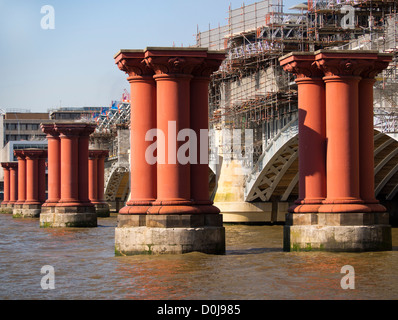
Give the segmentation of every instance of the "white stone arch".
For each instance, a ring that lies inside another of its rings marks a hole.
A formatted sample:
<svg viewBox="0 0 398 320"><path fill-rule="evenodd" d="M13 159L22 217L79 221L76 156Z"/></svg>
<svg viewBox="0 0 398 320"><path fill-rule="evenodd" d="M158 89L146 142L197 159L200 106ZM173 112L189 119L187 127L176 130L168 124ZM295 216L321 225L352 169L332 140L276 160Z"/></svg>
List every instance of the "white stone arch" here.
<svg viewBox="0 0 398 320"><path fill-rule="evenodd" d="M259 159L251 174L247 176L245 187L245 201L253 201L257 200L265 201L269 201L275 189L278 185L283 176L297 158L298 156L298 119L293 119L269 142ZM288 189L292 190L297 183L293 185L291 184ZM290 193L284 195L284 199L288 197ZM268 186L265 188L260 189L260 186ZM296 177L294 180L298 181Z"/></svg>
<svg viewBox="0 0 398 320"><path fill-rule="evenodd" d="M290 130L286 127L281 130L281 134L275 137L267 147L255 167L250 176L247 177L245 188L245 201L269 201L279 183L283 176L298 156L298 145L297 122L293 121L286 126L291 126ZM374 152L375 162L375 196L391 201L398 193L398 142L395 135L388 135L375 130L374 135L375 148ZM287 201L293 190L297 186L299 179L298 171L288 185L282 195L280 195L280 201Z"/></svg>
<svg viewBox="0 0 398 320"><path fill-rule="evenodd" d="M107 202L112 202L116 200L116 196L120 191L121 183L124 178L129 174L129 168L125 166L119 166L117 162L112 165L109 174L106 178L105 184L104 197ZM122 189L122 193L125 198L128 192L128 188L124 187L124 192Z"/></svg>

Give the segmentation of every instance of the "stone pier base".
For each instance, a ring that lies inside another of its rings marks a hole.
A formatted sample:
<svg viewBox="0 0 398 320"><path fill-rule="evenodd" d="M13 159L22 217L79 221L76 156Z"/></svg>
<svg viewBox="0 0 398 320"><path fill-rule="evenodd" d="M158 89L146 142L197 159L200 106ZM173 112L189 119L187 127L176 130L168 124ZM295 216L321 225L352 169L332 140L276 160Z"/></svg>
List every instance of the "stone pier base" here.
<svg viewBox="0 0 398 320"><path fill-rule="evenodd" d="M287 222L284 228L284 251L323 251L346 252L381 251L392 251L392 242L391 227L389 224L389 213L307 213L299 214L290 212L287 216Z"/></svg>
<svg viewBox="0 0 398 320"><path fill-rule="evenodd" d="M109 207L108 203L98 203L100 204L95 204L95 210L97 214L97 217L110 217L110 205Z"/></svg>
<svg viewBox="0 0 398 320"><path fill-rule="evenodd" d="M40 227L45 228L64 228L93 227L97 227L97 216L94 206L73 206L63 207L59 206L53 207L49 207L45 206L47 207L43 207L40 216Z"/></svg>
<svg viewBox="0 0 398 320"><path fill-rule="evenodd" d="M16 218L37 218L40 216L41 210L41 204L15 204L13 210L13 217Z"/></svg>
<svg viewBox="0 0 398 320"><path fill-rule="evenodd" d="M3 204L0 207L0 213L7 214L12 214L13 212L13 205Z"/></svg>
<svg viewBox="0 0 398 320"><path fill-rule="evenodd" d="M196 251L208 254L225 254L225 230L223 226L222 217L220 214L186 214L182 215L118 215L118 226L115 230L115 255L162 254L182 254Z"/></svg>

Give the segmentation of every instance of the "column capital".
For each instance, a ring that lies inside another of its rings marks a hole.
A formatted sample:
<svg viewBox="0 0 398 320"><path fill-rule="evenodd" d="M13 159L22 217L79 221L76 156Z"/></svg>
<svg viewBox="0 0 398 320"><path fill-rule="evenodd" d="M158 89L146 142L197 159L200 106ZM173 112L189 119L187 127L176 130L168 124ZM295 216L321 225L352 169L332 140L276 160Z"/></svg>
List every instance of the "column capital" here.
<svg viewBox="0 0 398 320"><path fill-rule="evenodd" d="M321 69L327 77L337 76L338 77L356 77L361 76L362 72L377 61L378 57L378 51L370 51L360 50L356 51L348 50L319 50L315 52L315 61L319 69Z"/></svg>
<svg viewBox="0 0 398 320"><path fill-rule="evenodd" d="M152 76L154 72L147 64L144 59L145 58L145 54L144 50L120 50L115 56L115 62L120 70L123 71L131 77Z"/></svg>
<svg viewBox="0 0 398 320"><path fill-rule="evenodd" d="M30 160L33 159L43 159L47 158L47 150L43 149L23 149L25 150L20 150L23 155L25 158Z"/></svg>
<svg viewBox="0 0 398 320"><path fill-rule="evenodd" d="M207 56L207 49L201 48L174 48L176 47L168 48L158 48L148 47L145 52L145 61L148 67L149 67L154 71L156 75L180 74L191 75L194 68L202 64Z"/></svg>
<svg viewBox="0 0 398 320"><path fill-rule="evenodd" d="M18 160L25 160L25 153L24 155L23 150L14 150L14 156L16 156Z"/></svg>
<svg viewBox="0 0 398 320"><path fill-rule="evenodd" d="M55 123L55 127L57 131L60 135L60 138L67 138L72 137L87 136L87 137L92 133L93 133L96 127L96 125L95 124L83 123Z"/></svg>
<svg viewBox="0 0 398 320"><path fill-rule="evenodd" d="M320 70L315 62L315 56L313 52L293 52L280 58L279 57L280 64L286 72L291 73L295 75L297 80L307 78L322 78L324 73Z"/></svg>
<svg viewBox="0 0 398 320"><path fill-rule="evenodd" d="M15 170L18 169L18 162L9 162L9 163L8 165L11 170Z"/></svg>
<svg viewBox="0 0 398 320"><path fill-rule="evenodd" d="M3 168L8 170L12 168L10 167L15 167L15 164L17 168L18 164L17 162L4 162L2 163L1 164L1 165Z"/></svg>
<svg viewBox="0 0 398 320"><path fill-rule="evenodd" d="M223 51L219 52L215 52L209 51L207 54L207 58L199 65L193 68L192 74L196 77L201 77L210 78L211 74L217 71L219 68L222 62L226 57L226 53Z"/></svg>
<svg viewBox="0 0 398 320"><path fill-rule="evenodd" d="M93 159L94 158L104 158L108 157L109 153L109 150L89 150L89 158Z"/></svg>
<svg viewBox="0 0 398 320"><path fill-rule="evenodd" d="M361 74L361 77L365 79L373 79L380 73L385 69L387 68L393 57L393 54L379 53L377 57L377 60L370 64L365 68Z"/></svg>
<svg viewBox="0 0 398 320"><path fill-rule="evenodd" d="M40 125L42 132L47 134L47 139L50 138L57 138L59 137L59 133L56 129L55 127L55 123L41 123Z"/></svg>

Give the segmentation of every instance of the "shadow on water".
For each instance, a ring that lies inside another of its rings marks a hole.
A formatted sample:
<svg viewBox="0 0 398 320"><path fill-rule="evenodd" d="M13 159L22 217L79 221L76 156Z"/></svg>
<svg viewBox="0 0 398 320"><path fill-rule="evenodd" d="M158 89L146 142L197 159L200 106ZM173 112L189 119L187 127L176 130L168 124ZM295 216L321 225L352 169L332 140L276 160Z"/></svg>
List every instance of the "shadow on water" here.
<svg viewBox="0 0 398 320"><path fill-rule="evenodd" d="M235 249L230 250L226 250L226 255L242 255L261 254L271 252L283 252L283 249L281 248L251 248L249 249L241 249L233 250Z"/></svg>

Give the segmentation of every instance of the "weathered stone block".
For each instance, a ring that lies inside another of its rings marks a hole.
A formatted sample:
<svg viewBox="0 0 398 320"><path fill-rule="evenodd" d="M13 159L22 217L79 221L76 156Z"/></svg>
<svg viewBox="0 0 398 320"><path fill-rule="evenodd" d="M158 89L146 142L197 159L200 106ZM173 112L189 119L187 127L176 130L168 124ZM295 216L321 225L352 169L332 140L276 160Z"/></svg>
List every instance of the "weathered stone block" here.
<svg viewBox="0 0 398 320"><path fill-rule="evenodd" d="M225 254L225 229L222 227L183 228L162 228L140 227L134 227L130 228L115 228L115 255L159 254L181 254L195 251L210 254Z"/></svg>

